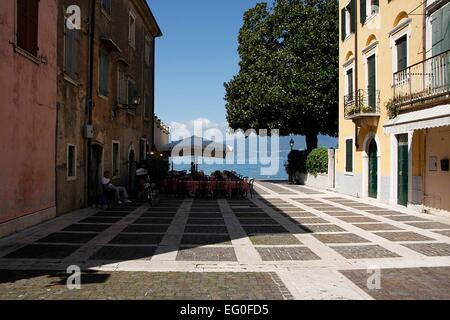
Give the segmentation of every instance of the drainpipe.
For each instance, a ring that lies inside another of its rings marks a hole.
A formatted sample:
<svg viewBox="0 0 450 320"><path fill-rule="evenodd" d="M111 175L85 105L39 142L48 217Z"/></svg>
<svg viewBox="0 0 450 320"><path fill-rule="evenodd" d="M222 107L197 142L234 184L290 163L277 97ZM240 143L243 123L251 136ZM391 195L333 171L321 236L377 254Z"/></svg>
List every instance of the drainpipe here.
<svg viewBox="0 0 450 320"><path fill-rule="evenodd" d="M93 98L93 90L94 92L93 83L93 71L94 53L95 31L95 18L96 0L90 0L89 34L88 55L88 68L87 91L86 108L85 131L86 129L85 138L87 139L86 158L86 183L85 194L87 203L89 204L89 200L91 184L93 177L90 176L91 168L91 160L92 137L87 131L92 125L92 110L94 105Z"/></svg>
<svg viewBox="0 0 450 320"><path fill-rule="evenodd" d="M155 118L155 59L155 55L156 37L153 37L152 50L152 64L151 68L152 76L152 98L151 127L151 151L154 151L155 141L154 135L155 129L155 124L154 126Z"/></svg>
<svg viewBox="0 0 450 320"><path fill-rule="evenodd" d="M357 111L359 106L358 75L358 17L358 13L357 15L358 9L358 0L354 0L354 6L355 12L354 11L355 26L354 37L355 39L354 48L355 54L354 52L355 62L355 106ZM355 146L358 150L359 147L358 138L358 127L356 123L355 124Z"/></svg>

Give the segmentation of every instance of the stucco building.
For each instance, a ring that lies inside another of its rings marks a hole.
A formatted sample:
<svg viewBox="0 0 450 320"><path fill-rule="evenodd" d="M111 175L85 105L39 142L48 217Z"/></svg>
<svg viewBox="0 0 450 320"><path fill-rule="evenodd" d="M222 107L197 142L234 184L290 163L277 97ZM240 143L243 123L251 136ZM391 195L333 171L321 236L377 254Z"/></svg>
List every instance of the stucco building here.
<svg viewBox="0 0 450 320"><path fill-rule="evenodd" d="M449 7L449 0L420 1L384 0L340 0L340 24L341 28L339 82L339 146L336 159L336 187L338 191L363 198L372 198L385 203L413 208L450 211L450 175L445 166L450 153L449 102Z"/></svg>
<svg viewBox="0 0 450 320"><path fill-rule="evenodd" d="M57 33L55 20L57 16L57 0L7 0L0 2L0 68L0 90L2 98L0 105L0 237L54 217L56 213L55 205L55 172L54 168L57 96L56 81Z"/></svg>
<svg viewBox="0 0 450 320"><path fill-rule="evenodd" d="M134 174L137 161L145 159L154 147L154 83L155 61L155 39L163 34L145 0L100 0L91 2L80 0L63 0L59 2L58 26L58 88L57 171L57 205L58 213L62 213L92 204L101 191L101 178L105 170L111 171L115 183L126 186L132 193L135 187ZM70 5L78 5L81 9L81 30L67 28L66 12ZM89 3L93 3L93 7L89 7Z"/></svg>

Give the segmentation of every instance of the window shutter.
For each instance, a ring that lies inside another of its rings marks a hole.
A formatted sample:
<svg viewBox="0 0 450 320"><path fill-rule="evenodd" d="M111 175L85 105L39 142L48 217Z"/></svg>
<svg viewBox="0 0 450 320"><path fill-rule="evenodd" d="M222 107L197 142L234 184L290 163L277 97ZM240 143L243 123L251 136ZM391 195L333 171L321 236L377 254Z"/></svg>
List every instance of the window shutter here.
<svg viewBox="0 0 450 320"><path fill-rule="evenodd" d="M450 50L450 5L446 5L442 10L443 10L442 33L443 35L442 46L442 52L444 52L448 50Z"/></svg>
<svg viewBox="0 0 450 320"><path fill-rule="evenodd" d="M367 14L366 9L367 7L366 0L360 0L360 15L361 23L364 24L367 18Z"/></svg>
<svg viewBox="0 0 450 320"><path fill-rule="evenodd" d="M379 11L379 0L373 0L373 9L375 12L376 13L380 12Z"/></svg>
<svg viewBox="0 0 450 320"><path fill-rule="evenodd" d="M17 0L17 35L16 33L17 41L17 45L21 48L34 55L37 56L38 50L38 26L39 4L39 0Z"/></svg>
<svg viewBox="0 0 450 320"><path fill-rule="evenodd" d="M346 172L352 172L353 170L353 143L352 139L348 139L350 140L346 140Z"/></svg>
<svg viewBox="0 0 450 320"><path fill-rule="evenodd" d="M407 40L406 36L403 37L396 41L397 51L397 71L403 70L403 69L407 68Z"/></svg>
<svg viewBox="0 0 450 320"><path fill-rule="evenodd" d="M80 34L80 30L75 29L73 30L72 31L72 38L73 36L72 42L73 46L72 51L72 67L73 77L75 80L79 80L79 67L78 63L79 59L79 52Z"/></svg>
<svg viewBox="0 0 450 320"><path fill-rule="evenodd" d="M108 58L107 54L103 53L101 53L100 60L100 94L104 96L108 96L108 81L109 65Z"/></svg>
<svg viewBox="0 0 450 320"><path fill-rule="evenodd" d="M357 0L351 0L350 5L350 20L351 18L350 25L350 31L351 33L355 32L356 28L356 5L355 1Z"/></svg>
<svg viewBox="0 0 450 320"><path fill-rule="evenodd" d="M343 8L341 11L341 37L342 41L344 41L346 37L346 8Z"/></svg>

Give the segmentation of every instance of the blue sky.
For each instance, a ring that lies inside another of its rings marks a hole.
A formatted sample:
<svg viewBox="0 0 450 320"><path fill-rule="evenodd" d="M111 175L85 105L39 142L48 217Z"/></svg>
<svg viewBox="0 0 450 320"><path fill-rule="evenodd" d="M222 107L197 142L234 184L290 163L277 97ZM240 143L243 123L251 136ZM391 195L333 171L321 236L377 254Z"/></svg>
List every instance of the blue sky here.
<svg viewBox="0 0 450 320"><path fill-rule="evenodd" d="M157 39L156 50L156 113L166 122L176 121L181 123L200 118L206 118L216 123L225 123L225 107L223 83L229 81L238 71L237 36L242 23L243 13L261 1L253 0L195 0L191 1L183 0L147 0L163 32L163 37Z"/></svg>
<svg viewBox="0 0 450 320"><path fill-rule="evenodd" d="M156 46L156 113L165 123L175 125L182 124L186 127L192 128L192 121L199 119L208 126L218 125L222 127L226 125L226 116L224 96L225 91L223 83L229 81L239 70L238 64L239 58L237 51L238 44L237 40L239 31L242 25L244 12L263 0L147 0L163 33L162 37L157 39ZM326 146L335 146L335 140L327 137L320 137L319 144ZM304 138L295 136L298 147L304 147Z"/></svg>

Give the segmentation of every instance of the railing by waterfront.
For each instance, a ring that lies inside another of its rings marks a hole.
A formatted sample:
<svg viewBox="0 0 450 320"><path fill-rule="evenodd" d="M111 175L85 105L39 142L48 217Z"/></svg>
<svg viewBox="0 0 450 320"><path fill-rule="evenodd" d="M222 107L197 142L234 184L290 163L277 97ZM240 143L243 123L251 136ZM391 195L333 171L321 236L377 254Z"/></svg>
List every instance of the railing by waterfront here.
<svg viewBox="0 0 450 320"><path fill-rule="evenodd" d="M418 104L428 102L433 100L449 98L450 90L450 50L420 62L394 73L393 77L394 100L397 105L402 106L409 104Z"/></svg>
<svg viewBox="0 0 450 320"><path fill-rule="evenodd" d="M360 89L360 90L350 93L344 96L344 110L345 118L353 118L357 116L370 115L375 115L379 114L380 95L380 91L376 90L372 92L365 90Z"/></svg>

